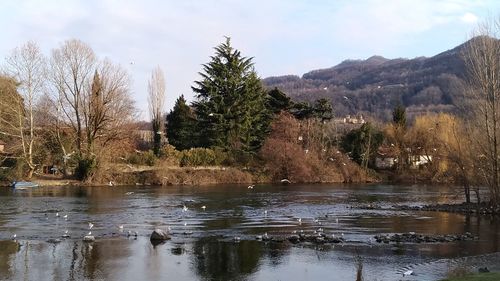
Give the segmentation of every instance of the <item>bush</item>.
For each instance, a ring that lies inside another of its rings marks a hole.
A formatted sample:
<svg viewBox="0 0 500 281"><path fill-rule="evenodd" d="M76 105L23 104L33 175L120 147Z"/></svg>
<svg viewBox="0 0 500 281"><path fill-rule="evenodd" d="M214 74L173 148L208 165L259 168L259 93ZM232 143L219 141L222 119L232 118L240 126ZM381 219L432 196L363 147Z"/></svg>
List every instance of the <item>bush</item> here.
<svg viewBox="0 0 500 281"><path fill-rule="evenodd" d="M0 181L10 182L14 180L18 180L23 178L25 174L26 170L26 166L24 162L14 158L8 158L1 162L0 163L2 167L0 170Z"/></svg>
<svg viewBox="0 0 500 281"><path fill-rule="evenodd" d="M75 177L79 180L86 180L91 178L95 172L97 168L97 162L95 158L91 157L92 158L83 158L78 160L78 162L77 166L75 170Z"/></svg>
<svg viewBox="0 0 500 281"><path fill-rule="evenodd" d="M145 152L139 153L134 153L128 156L127 159L128 163L136 165L141 165L154 166L157 160L157 158L153 152L153 151L150 150Z"/></svg>
<svg viewBox="0 0 500 281"><path fill-rule="evenodd" d="M223 151L209 149L205 148L192 148L192 149L181 151L180 164L182 166L214 166L221 165L226 159L226 155Z"/></svg>

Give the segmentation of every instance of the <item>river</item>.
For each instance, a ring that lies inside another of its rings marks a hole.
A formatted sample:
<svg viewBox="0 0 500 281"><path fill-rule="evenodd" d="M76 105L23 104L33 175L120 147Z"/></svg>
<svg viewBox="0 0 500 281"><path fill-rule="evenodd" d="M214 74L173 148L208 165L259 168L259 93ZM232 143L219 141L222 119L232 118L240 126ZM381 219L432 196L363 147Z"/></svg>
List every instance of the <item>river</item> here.
<svg viewBox="0 0 500 281"><path fill-rule="evenodd" d="M405 211L394 209L393 205L416 205L457 202L463 199L458 190L441 186L372 185L291 185L285 186L257 185L252 189L239 185L191 187L44 187L16 192L9 188L0 188L0 280L270 280L355 280L360 262L364 280L436 280L445 276L448 270L464 266L474 271L483 266L500 271L500 219L493 217L481 217L439 212ZM413 232L425 234L462 234L468 231L479 238L475 240L443 243L377 244L372 237L377 234ZM285 237L293 233L311 233L321 230L329 235L345 238L345 244L321 244L257 241L255 236L267 234L273 237ZM163 244L152 246L148 237L155 228L170 229L173 238ZM91 243L81 241L90 230L97 240ZM410 268L416 275L402 276ZM369 205L383 208L368 209ZM94 226L89 230L89 221ZM68 238L61 238L67 232Z"/></svg>

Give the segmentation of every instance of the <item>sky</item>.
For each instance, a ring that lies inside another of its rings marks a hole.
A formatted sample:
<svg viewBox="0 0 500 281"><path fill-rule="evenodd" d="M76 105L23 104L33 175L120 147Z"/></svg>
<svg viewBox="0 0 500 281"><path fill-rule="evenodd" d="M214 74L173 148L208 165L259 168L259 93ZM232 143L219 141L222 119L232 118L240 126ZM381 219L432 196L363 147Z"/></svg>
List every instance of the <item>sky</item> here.
<svg viewBox="0 0 500 281"><path fill-rule="evenodd" d="M233 46L241 51L243 56L254 58L255 68L261 78L292 74L300 76L311 70L331 67L347 59L365 59L373 55L380 55L389 58L431 56L452 48L467 40L476 25L500 14L500 0L317 0L143 0L1 0L0 5L0 58L5 58L16 47L30 40L37 42L45 55L50 56L51 50L60 46L66 40L76 38L90 45L99 58L108 58L128 70L132 79L132 94L143 119L147 119L147 84L153 69L158 66L164 71L166 83L166 112L170 110L181 93L191 102L194 98L191 88L193 81L200 79L201 65L208 62L214 53L213 48L224 41L224 36L229 36Z"/></svg>

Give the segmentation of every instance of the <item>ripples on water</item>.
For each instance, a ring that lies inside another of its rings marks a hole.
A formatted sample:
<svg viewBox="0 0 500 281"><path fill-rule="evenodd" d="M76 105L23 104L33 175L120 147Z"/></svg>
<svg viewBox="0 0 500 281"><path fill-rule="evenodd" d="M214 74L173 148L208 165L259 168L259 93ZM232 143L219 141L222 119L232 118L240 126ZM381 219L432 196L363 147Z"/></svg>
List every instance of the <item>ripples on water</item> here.
<svg viewBox="0 0 500 281"><path fill-rule="evenodd" d="M461 199L454 190L442 187L393 186L373 185L357 186L257 186L251 190L241 186L139 188L135 187L65 187L41 188L30 191L15 192L7 188L0 190L0 279L7 280L100 280L156 280L170 277L183 280L356 280L356 257L361 256L363 263L364 280L400 280L405 269L412 268L418 275L404 280L433 280L443 276L448 268L465 264L471 267L500 264L498 254L484 256L499 251L500 232L498 220L442 213L399 211L391 209L394 204L416 205L452 202ZM464 233L468 231L478 236L480 240L445 244L376 245L372 239L374 234L407 232L411 231L430 234ZM342 245L322 245L263 242L255 241L255 235L286 236L295 231L311 233L319 228L331 235L343 235L349 242ZM153 248L148 238L153 228L172 228L173 240ZM88 222L93 222L92 234L96 236L98 242L87 244L80 239L89 231ZM382 206L385 210L369 210L355 207L370 205ZM129 230L139 233L137 238L125 235ZM70 236L69 240L60 238L66 230ZM61 243L48 243L48 239L61 239ZM10 239L15 232L17 236L16 243ZM241 238L241 242L232 242L236 236ZM123 233L118 227L123 224Z"/></svg>

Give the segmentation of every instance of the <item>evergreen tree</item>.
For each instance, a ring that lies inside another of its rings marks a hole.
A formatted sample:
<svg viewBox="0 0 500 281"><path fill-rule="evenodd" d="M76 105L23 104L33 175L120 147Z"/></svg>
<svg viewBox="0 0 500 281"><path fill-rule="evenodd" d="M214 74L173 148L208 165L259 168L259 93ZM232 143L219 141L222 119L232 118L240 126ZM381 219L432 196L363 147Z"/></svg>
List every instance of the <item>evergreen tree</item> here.
<svg viewBox="0 0 500 281"><path fill-rule="evenodd" d="M189 149L196 146L197 142L197 133L196 122L193 111L187 104L185 99L182 94L177 100L172 111L167 115L166 120L166 132L169 143L179 150Z"/></svg>
<svg viewBox="0 0 500 281"><path fill-rule="evenodd" d="M397 126L403 129L406 129L407 126L406 113L405 107L401 105L398 105L394 108L393 113L393 123Z"/></svg>
<svg viewBox="0 0 500 281"><path fill-rule="evenodd" d="M350 155L354 161L361 165L362 167L367 168L368 164L372 162L380 145L382 144L384 137L382 133L376 129L369 123L364 123L359 129L355 129L346 134L342 139L341 144L342 149Z"/></svg>
<svg viewBox="0 0 500 281"><path fill-rule="evenodd" d="M278 114L282 111L287 111L291 109L293 105L293 103L289 97L283 92L276 87L273 89L268 91L267 94L267 103L266 103L268 110L274 114Z"/></svg>
<svg viewBox="0 0 500 281"><path fill-rule="evenodd" d="M203 79L196 81L192 89L197 95L197 100L192 104L199 124L200 132L200 146L209 147L218 147L228 151L255 152L261 145L269 128L269 120L265 104L265 94L261 82L254 69L252 58L243 57L240 52L232 47L229 38L225 42L215 48L215 54L209 63L203 65L203 70L200 74Z"/></svg>
<svg viewBox="0 0 500 281"><path fill-rule="evenodd" d="M295 103L290 110L290 112L296 118L300 120L308 119L313 117L315 113L314 108L309 103L305 102L301 102L299 103Z"/></svg>
<svg viewBox="0 0 500 281"><path fill-rule="evenodd" d="M313 107L314 111L316 117L322 121L329 120L333 118L333 109L331 104L329 100L324 98L315 101L314 108Z"/></svg>

